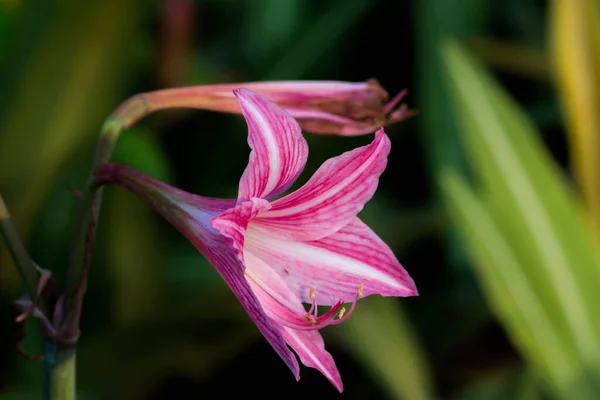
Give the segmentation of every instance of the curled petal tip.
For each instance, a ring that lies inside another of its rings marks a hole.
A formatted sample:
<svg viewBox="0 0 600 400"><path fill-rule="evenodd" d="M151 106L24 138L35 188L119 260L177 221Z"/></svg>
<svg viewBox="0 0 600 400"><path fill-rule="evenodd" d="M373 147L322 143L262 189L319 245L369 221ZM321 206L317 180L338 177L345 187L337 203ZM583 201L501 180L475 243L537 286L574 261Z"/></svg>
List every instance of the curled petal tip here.
<svg viewBox="0 0 600 400"><path fill-rule="evenodd" d="M388 136L383 127L380 127L375 133L375 138L380 140L382 139L389 143L390 141Z"/></svg>
<svg viewBox="0 0 600 400"><path fill-rule="evenodd" d="M250 90L243 87L241 87L239 88L233 89L233 92L236 97L243 97L247 92L251 92Z"/></svg>

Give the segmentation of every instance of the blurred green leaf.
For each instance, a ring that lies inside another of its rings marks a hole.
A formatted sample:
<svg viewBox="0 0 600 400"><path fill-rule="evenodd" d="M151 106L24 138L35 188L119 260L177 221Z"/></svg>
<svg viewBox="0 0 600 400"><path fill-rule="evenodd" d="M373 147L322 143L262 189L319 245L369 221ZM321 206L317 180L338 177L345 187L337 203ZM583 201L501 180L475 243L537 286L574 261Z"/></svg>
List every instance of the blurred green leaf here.
<svg viewBox="0 0 600 400"><path fill-rule="evenodd" d="M443 0L421 0L416 2L414 7L418 43L417 56L419 76L417 91L418 102L417 107L426 118L419 118L418 121L423 130L427 144L426 149L432 171L436 171L442 165L451 165L464 169L465 165L464 154L461 148L456 128L456 124L447 88L444 84L444 65L439 53L439 46L446 38L455 36L464 37L479 36L483 33L489 18L489 6L486 0L462 0L450 2Z"/></svg>
<svg viewBox="0 0 600 400"><path fill-rule="evenodd" d="M134 0L119 1L115 0L105 1L94 0L85 3L75 2L52 21L41 42L29 59L16 88L16 94L0 119L0 187L11 205L13 217L21 235L27 240L32 225L58 174L59 170L75 152L88 145L98 130L103 119L119 101L121 79L127 75L128 69L127 45L134 36L142 15L138 2ZM12 268L2 268L1 283L10 285ZM9 261L4 253L0 264L5 264Z"/></svg>
<svg viewBox="0 0 600 400"><path fill-rule="evenodd" d="M246 44L245 49L251 56L250 61L258 65L264 65L268 59L272 59L275 51L288 46L299 24L303 8L307 3L296 0L288 0L284 1L276 0L259 0L250 3L246 3L248 18L246 20L248 25L247 27Z"/></svg>
<svg viewBox="0 0 600 400"><path fill-rule="evenodd" d="M367 369L373 378L381 384L394 399L402 399L415 400L432 398L432 393L434 389L427 362L410 321L408 317L396 299L377 297L371 297L361 301L351 318L343 324L344 337L348 344L349 351L355 355Z"/></svg>
<svg viewBox="0 0 600 400"><path fill-rule="evenodd" d="M491 3L485 0L419 0L414 3L414 14L416 34L416 45L417 75L416 90L417 102L416 106L423 117L416 119L423 134L425 154L432 178L441 166L451 165L462 170L466 170L466 161L458 136L452 103L447 88L444 84L444 64L439 52L439 46L447 37L467 37L484 35L489 20ZM448 246L452 265L458 274L464 275L471 272L462 267L467 264L456 233L449 229ZM440 197L437 185L434 189L436 202ZM434 178L433 184L438 185Z"/></svg>
<svg viewBox="0 0 600 400"><path fill-rule="evenodd" d="M553 0L551 6L550 20L551 24L550 36L554 59L555 74L567 123L573 168L596 231L600 231L600 74L600 18L597 0Z"/></svg>
<svg viewBox="0 0 600 400"><path fill-rule="evenodd" d="M287 48L285 54L262 79L266 80L287 79L302 79L309 70L336 44L338 40L368 9L372 4L367 0L356 0L350 1L340 0L330 3L328 11L319 16L300 33L299 39Z"/></svg>
<svg viewBox="0 0 600 400"><path fill-rule="evenodd" d="M455 43L449 41L443 49L451 88L471 161L484 190L483 204L455 173L444 172L440 178L454 217L463 232L481 274L481 280L490 292L492 303L523 352L562 396L573 395L572 389L585 398L598 390L597 372L600 361L598 346L600 335L600 319L594 310L600 299L597 285L600 280L600 269L588 230L581 217L579 204L566 184L556 165L551 160L531 123L518 107L495 83L475 60Z"/></svg>
<svg viewBox="0 0 600 400"><path fill-rule="evenodd" d="M455 172L446 169L440 177L445 195L449 203L451 213L466 242L491 305L511 334L514 341L528 359L558 388L569 383L576 361L573 353L557 334L553 324L524 273L516 255L483 205L461 177Z"/></svg>

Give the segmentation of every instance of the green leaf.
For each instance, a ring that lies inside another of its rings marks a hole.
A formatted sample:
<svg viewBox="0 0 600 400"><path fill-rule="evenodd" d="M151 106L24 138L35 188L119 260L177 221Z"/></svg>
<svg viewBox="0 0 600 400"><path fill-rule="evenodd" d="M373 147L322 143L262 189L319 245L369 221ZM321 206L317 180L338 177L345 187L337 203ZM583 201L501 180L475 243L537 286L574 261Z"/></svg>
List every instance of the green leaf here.
<svg viewBox="0 0 600 400"><path fill-rule="evenodd" d="M15 205L11 210L15 222L23 238L27 241L31 234L31 228L61 169L72 156L79 152L92 142L105 116L118 104L121 93L122 79L129 74L127 50L140 24L143 8L133 0L118 1L114 0L106 1L95 0L84 3L74 2L72 6L61 8L57 17L51 20L21 73L21 77L16 84L14 94L0 121L0 187L8 202ZM3 278L0 282L10 286L14 281L11 277L12 268L2 268ZM0 265L8 262L4 252L0 252Z"/></svg>
<svg viewBox="0 0 600 400"><path fill-rule="evenodd" d="M598 379L597 371L600 364L600 315L594 310L600 302L600 291L596 290L600 279L600 266L588 226L582 218L580 203L566 183L559 169L551 159L530 120L474 59L457 44L450 41L443 49L450 85L461 124L464 142L485 197L483 206L456 177L446 174L440 177L447 197L453 204L454 214L465 234L471 251L475 253L482 280L493 293L493 303L523 351L543 371L546 378L563 395L579 385L584 394L594 393ZM543 356L537 345L544 333L551 345L545 346ZM526 313L535 315L537 319L518 317L517 313L528 307L534 307ZM520 285L518 292L510 293L517 281ZM504 261L498 264L499 253Z"/></svg>
<svg viewBox="0 0 600 400"><path fill-rule="evenodd" d="M366 0L355 0L351 1L341 0L332 1L328 10L316 18L315 22L308 25L299 36L299 40L289 46L284 55L275 65L271 71L261 79L265 80L286 79L299 79L305 76L308 70L313 66L333 47L338 43L339 39L366 11L372 4Z"/></svg>
<svg viewBox="0 0 600 400"><path fill-rule="evenodd" d="M373 376L388 392L395 399L408 399L415 400L432 398L433 387L428 365L409 318L396 299L377 297L371 297L361 301L351 318L343 324L345 338L349 346L349 351L355 355Z"/></svg>
<svg viewBox="0 0 600 400"><path fill-rule="evenodd" d="M466 242L481 281L492 307L511 334L514 341L528 359L538 369L558 388L569 383L575 370L577 356L561 338L556 331L554 322L550 318L526 275L514 251L482 203L459 174L446 169L441 175L440 180L444 194L448 200L450 212Z"/></svg>
<svg viewBox="0 0 600 400"><path fill-rule="evenodd" d="M600 105L600 18L597 0L553 0L550 9L550 36L554 59L555 76L561 95L561 101L564 108L570 143L573 168L596 230L600 229L600 116L598 112Z"/></svg>

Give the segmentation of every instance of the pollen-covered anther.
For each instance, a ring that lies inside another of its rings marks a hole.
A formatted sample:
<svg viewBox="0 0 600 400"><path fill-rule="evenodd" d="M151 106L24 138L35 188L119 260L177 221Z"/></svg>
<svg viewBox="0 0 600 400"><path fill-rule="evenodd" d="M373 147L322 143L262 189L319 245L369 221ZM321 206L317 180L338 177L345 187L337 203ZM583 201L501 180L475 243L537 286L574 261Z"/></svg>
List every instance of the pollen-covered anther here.
<svg viewBox="0 0 600 400"><path fill-rule="evenodd" d="M314 288L310 288L309 293L309 297L311 301L314 300L315 296L315 293L316 289Z"/></svg>
<svg viewBox="0 0 600 400"><path fill-rule="evenodd" d="M317 321L312 315L308 314L307 314L302 317L311 323L316 325Z"/></svg>
<svg viewBox="0 0 600 400"><path fill-rule="evenodd" d="M341 308L337 314L337 319L330 321L330 324L338 324L348 319L353 312L355 308L357 302L363 295L363 293L365 286L362 282L357 291L357 295L355 299L351 305L347 313L346 314L346 309L345 307L341 307Z"/></svg>

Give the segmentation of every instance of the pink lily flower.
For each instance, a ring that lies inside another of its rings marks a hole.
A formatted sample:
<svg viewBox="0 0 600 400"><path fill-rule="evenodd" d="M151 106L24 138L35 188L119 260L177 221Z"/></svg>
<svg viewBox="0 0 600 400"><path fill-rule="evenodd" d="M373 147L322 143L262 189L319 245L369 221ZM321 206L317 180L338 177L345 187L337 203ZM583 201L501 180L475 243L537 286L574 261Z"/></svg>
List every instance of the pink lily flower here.
<svg viewBox="0 0 600 400"><path fill-rule="evenodd" d="M413 281L389 248L357 215L375 192L380 174L384 171L391 143L382 128L376 133L372 143L327 160L304 186L288 195L274 199L292 185L305 166L308 154L307 144L296 121L284 110L265 97L244 88L233 90L249 128L248 140L251 150L248 166L240 179L238 199L214 199L187 193L126 167L114 164L101 165L96 172L97 184L118 183L147 201L191 241L223 277L268 341L287 364L296 378L300 378L298 361L288 347L294 350L304 365L318 369L341 392L343 388L341 378L332 356L327 352L318 329L341 322L349 317L359 298L373 294L388 296L413 296L418 294ZM331 306L328 311L319 316L317 306ZM302 303L308 303L311 307L307 311ZM347 310L344 303L352 303Z"/></svg>
<svg viewBox="0 0 600 400"><path fill-rule="evenodd" d="M313 133L346 135L351 136L370 133L383 126L404 120L417 114L417 110L409 110L405 104L399 104L408 91L403 90L390 100L388 94L375 79L364 82L325 81L276 81L241 83L205 85L166 89L136 95L121 105L113 114L112 119L121 120L126 128L145 115L158 110L170 108L192 108L239 114L242 110L232 90L243 87L264 95L283 108L297 120L302 129Z"/></svg>

